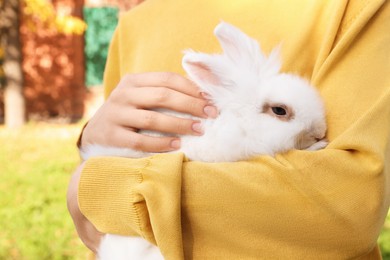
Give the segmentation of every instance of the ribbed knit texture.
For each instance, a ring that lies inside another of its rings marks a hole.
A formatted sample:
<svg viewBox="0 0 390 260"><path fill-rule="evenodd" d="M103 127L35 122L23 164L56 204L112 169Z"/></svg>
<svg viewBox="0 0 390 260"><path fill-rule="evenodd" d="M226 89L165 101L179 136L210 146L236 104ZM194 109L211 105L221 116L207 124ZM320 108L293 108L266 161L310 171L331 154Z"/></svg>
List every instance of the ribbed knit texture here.
<svg viewBox="0 0 390 260"><path fill-rule="evenodd" d="M380 259L376 242L389 206L390 192L390 174L389 145L390 121L390 1L376 0L300 0L296 1L214 0L148 0L122 17L111 45L105 77L106 97L125 74L152 71L169 71L184 73L181 67L182 50L190 48L204 52L219 52L220 48L211 31L221 19L234 24L251 36L257 38L266 52L282 41L282 70L297 73L309 79L320 91L325 100L327 112L329 147L318 152L294 151L274 157L262 156L243 162L210 164L186 161L181 154L164 154L142 159L106 158L90 159L83 170L79 193L79 202L82 212L103 232L140 235L157 244L167 259Z"/></svg>

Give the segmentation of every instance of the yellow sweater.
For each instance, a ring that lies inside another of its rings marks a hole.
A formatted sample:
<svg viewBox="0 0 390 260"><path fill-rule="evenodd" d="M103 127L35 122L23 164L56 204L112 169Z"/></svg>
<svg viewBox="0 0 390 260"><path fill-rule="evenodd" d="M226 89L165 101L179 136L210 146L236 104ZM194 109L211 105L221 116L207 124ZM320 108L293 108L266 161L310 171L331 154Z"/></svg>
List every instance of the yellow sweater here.
<svg viewBox="0 0 390 260"><path fill-rule="evenodd" d="M220 48L212 32L217 23L221 20L234 24L253 37L257 38L266 52L282 41L282 54L283 70L297 73L308 78L320 91L325 100L329 127L328 136L330 143L327 149L315 152L294 151L274 157L260 156L247 161L232 163L203 163L186 161L182 154L161 154L148 158L137 159L117 158L94 158L87 161L81 177L79 192L79 204L82 211L100 231L128 235L139 235L157 244L167 259L380 259L376 242L390 203L390 10L390 0L298 0L294 1L224 0L148 0L139 6L122 16L111 45L105 77L106 96L126 73L153 71L171 71L185 74L181 67L182 50L190 48L204 52L219 52Z"/></svg>

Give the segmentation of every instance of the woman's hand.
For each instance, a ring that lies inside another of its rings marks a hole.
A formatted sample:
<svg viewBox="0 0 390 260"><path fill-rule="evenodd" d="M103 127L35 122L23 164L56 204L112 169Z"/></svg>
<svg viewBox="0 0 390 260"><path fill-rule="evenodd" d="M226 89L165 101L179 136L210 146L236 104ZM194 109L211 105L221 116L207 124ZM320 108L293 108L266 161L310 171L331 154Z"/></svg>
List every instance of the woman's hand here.
<svg viewBox="0 0 390 260"><path fill-rule="evenodd" d="M77 197L79 181L83 164L81 164L76 170L73 175L70 182L68 187L67 198L67 202L68 210L72 218L78 234L83 243L92 251L96 254L103 234L96 229L88 219L86 219L79 209Z"/></svg>
<svg viewBox="0 0 390 260"><path fill-rule="evenodd" d="M113 91L107 100L91 119L84 130L81 142L81 147L90 144L96 144L119 147L126 147L147 152L160 152L176 150L180 147L180 140L176 137L151 137L137 133L138 129L169 133L174 134L201 135L202 133L199 122L191 119L185 119L166 115L152 110L152 109L163 108L192 115L198 117L204 118L209 117L216 117L218 112L202 95L198 87L189 80L179 74L164 72L151 72L139 74L130 74L124 77Z"/></svg>

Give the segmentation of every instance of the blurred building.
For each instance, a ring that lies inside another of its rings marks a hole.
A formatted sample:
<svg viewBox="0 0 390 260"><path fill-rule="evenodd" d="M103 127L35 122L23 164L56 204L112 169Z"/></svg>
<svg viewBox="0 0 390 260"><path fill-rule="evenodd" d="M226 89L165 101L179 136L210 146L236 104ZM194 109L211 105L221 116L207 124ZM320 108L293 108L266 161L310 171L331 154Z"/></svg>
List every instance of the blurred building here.
<svg viewBox="0 0 390 260"><path fill-rule="evenodd" d="M84 41L82 35L66 34L59 32L54 28L49 27L37 18L34 27L31 24L31 17L22 16L22 20L20 32L22 47L23 62L22 64L24 79L24 92L26 100L26 110L29 118L67 117L72 119L81 118L83 114L84 108L83 102L87 95L84 82L84 52L83 54ZM64 15L71 15L82 18L83 0L56 0L52 2L57 14Z"/></svg>

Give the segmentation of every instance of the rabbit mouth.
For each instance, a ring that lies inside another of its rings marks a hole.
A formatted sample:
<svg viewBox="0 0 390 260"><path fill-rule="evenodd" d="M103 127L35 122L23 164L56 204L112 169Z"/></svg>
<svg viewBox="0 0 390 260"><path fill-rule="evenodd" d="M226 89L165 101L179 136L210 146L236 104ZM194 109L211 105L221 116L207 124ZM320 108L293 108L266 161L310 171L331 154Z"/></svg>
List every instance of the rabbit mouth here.
<svg viewBox="0 0 390 260"><path fill-rule="evenodd" d="M317 150L323 148L327 145L328 142L325 136L319 137L314 136L305 131L303 132L297 136L295 143L295 148L299 150Z"/></svg>

